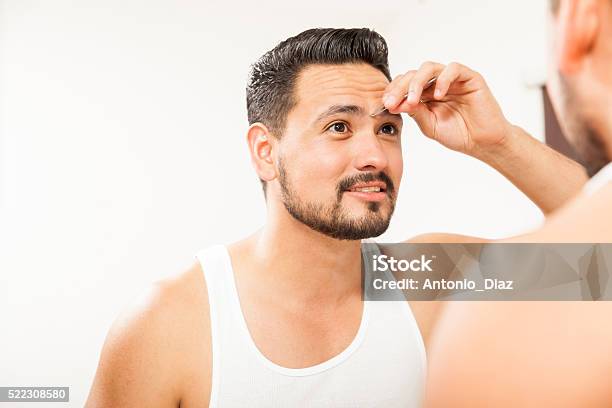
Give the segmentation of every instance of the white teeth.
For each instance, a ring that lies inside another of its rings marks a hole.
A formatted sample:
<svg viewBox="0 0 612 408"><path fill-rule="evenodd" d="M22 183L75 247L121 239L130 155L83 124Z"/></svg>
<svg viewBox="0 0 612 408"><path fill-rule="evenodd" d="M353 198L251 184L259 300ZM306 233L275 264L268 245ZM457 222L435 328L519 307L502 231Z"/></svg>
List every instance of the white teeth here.
<svg viewBox="0 0 612 408"><path fill-rule="evenodd" d="M380 187L365 187L361 188L356 188L355 191L360 192L380 192Z"/></svg>

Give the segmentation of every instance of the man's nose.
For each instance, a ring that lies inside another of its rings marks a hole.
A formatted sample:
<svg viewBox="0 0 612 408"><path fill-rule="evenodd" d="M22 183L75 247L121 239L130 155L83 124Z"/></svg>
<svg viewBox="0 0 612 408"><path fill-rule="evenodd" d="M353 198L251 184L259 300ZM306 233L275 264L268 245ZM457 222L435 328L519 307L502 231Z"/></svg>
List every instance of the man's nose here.
<svg viewBox="0 0 612 408"><path fill-rule="evenodd" d="M354 167L362 171L380 171L386 168L388 164L388 159L380 139L374 134L363 134L352 139L354 144L353 149Z"/></svg>

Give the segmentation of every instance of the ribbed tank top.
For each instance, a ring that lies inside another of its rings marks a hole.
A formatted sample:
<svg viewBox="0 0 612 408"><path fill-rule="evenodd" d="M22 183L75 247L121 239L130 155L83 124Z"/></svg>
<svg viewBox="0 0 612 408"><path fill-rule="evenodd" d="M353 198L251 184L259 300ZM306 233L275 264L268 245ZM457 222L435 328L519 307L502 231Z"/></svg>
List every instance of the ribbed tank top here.
<svg viewBox="0 0 612 408"><path fill-rule="evenodd" d="M364 301L360 326L356 335L348 347L332 358L319 364L304 368L289 368L278 365L265 357L254 343L243 315L237 290L230 256L225 245L216 245L201 251L197 255L202 267L207 286L209 302L212 346L212 383L209 407L332 407L336 408L373 407L419 407L423 396L426 367L426 361L424 344L414 317L407 301ZM362 253L369 260L372 254Z"/></svg>

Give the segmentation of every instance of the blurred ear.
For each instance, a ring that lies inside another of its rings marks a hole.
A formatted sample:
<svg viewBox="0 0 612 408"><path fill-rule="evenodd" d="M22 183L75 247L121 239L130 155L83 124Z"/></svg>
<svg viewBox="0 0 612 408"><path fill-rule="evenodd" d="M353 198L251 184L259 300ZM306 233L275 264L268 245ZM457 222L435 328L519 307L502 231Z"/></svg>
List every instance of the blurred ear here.
<svg viewBox="0 0 612 408"><path fill-rule="evenodd" d="M557 58L559 68L562 74L570 75L574 73L579 69L594 47L598 36L601 23L600 19L605 17L603 14L603 8L598 0L561 0L557 17Z"/></svg>
<svg viewBox="0 0 612 408"><path fill-rule="evenodd" d="M259 177L265 181L270 181L276 178L277 175L273 157L277 144L277 139L273 137L266 126L258 122L250 126L247 133L247 139L252 163Z"/></svg>

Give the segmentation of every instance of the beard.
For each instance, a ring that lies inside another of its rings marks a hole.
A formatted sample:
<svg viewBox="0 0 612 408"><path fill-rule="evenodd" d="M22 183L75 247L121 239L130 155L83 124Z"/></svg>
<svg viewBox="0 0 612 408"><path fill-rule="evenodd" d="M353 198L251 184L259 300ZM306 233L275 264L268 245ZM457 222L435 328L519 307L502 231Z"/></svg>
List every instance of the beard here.
<svg viewBox="0 0 612 408"><path fill-rule="evenodd" d="M584 114L580 108L583 105L578 98L572 86L563 75L559 74L559 80L566 127L568 133L567 138L575 149L590 177L591 177L601 170L610 160L607 156L603 136L595 129L590 121L584 118Z"/></svg>
<svg viewBox="0 0 612 408"><path fill-rule="evenodd" d="M359 240L380 235L387 230L394 210L395 200L395 190L391 179L384 173L365 173L345 178L338 185L335 201L330 203L308 202L301 200L291 184L285 167L279 157L279 182L281 190L281 199L286 209L292 217L314 230L332 238L342 240ZM379 180L385 182L387 186L386 190L390 203L390 210L385 217L381 212L381 202L367 202L366 207L367 213L360 217L352 215L342 204L343 193L357 182L369 182Z"/></svg>

